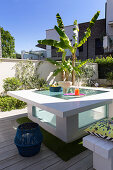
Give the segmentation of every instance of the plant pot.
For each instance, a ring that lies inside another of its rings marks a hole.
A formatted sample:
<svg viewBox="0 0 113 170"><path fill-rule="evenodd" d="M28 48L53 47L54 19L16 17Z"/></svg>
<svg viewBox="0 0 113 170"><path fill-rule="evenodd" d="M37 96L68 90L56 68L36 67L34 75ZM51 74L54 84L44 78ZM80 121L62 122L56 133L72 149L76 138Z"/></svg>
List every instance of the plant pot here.
<svg viewBox="0 0 113 170"><path fill-rule="evenodd" d="M72 82L68 81L59 81L58 84L63 88L63 92L66 93L67 93L67 89L71 86L72 86Z"/></svg>
<svg viewBox="0 0 113 170"><path fill-rule="evenodd" d="M18 149L20 155L25 157L29 157L34 155L38 153L40 150L41 145L43 138L43 137L38 124L30 122L31 123L25 123L18 126L16 134L14 141L14 142L16 145Z"/></svg>

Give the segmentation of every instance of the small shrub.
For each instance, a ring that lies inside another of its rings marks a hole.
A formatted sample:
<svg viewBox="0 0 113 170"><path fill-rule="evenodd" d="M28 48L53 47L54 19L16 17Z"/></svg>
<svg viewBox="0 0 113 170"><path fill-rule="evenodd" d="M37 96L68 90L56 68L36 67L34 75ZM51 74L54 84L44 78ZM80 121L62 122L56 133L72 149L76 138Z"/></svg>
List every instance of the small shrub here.
<svg viewBox="0 0 113 170"><path fill-rule="evenodd" d="M43 87L47 86L47 82L42 78L38 80L37 84L37 88L41 89L39 88L45 88Z"/></svg>
<svg viewBox="0 0 113 170"><path fill-rule="evenodd" d="M1 97L0 95L0 111L9 111L15 109L21 109L25 107L26 105L26 103L24 102L9 96L3 96Z"/></svg>
<svg viewBox="0 0 113 170"><path fill-rule="evenodd" d="M39 75L34 75L36 76L29 77L29 80L26 79L26 83L23 83L23 87L26 89L32 89L37 88L37 83L39 79Z"/></svg>
<svg viewBox="0 0 113 170"><path fill-rule="evenodd" d="M25 89L29 89L40 88L38 89L45 87L45 84L47 84L45 80L43 79L39 79L39 75L37 75L37 72L38 68L42 62L39 62L37 66L38 67L35 67L32 61L27 61L25 62L21 62L17 63L15 67L16 71L16 74L17 78L21 80L22 84L22 88Z"/></svg>
<svg viewBox="0 0 113 170"><path fill-rule="evenodd" d="M31 86L32 83L31 80L34 76L35 78L35 68L32 61L28 61L24 62L20 62L15 65L16 75L16 76L22 83L23 90L24 89L28 89L32 88L32 84Z"/></svg>
<svg viewBox="0 0 113 170"><path fill-rule="evenodd" d="M95 73L92 65L84 65L79 69L81 70L77 73L78 72L75 72L76 76L75 76L78 83L80 83L78 82L82 80L82 84L83 82L84 86L87 85L89 85L89 83L92 77Z"/></svg>
<svg viewBox="0 0 113 170"><path fill-rule="evenodd" d="M94 71L93 67L91 66L84 66L80 69L82 69L83 75L84 78L89 79L93 76L95 72Z"/></svg>
<svg viewBox="0 0 113 170"><path fill-rule="evenodd" d="M22 85L22 84L18 78L13 77L9 78L11 77L7 78L3 80L4 82L3 87L6 92L9 91L14 91L20 89L20 88Z"/></svg>

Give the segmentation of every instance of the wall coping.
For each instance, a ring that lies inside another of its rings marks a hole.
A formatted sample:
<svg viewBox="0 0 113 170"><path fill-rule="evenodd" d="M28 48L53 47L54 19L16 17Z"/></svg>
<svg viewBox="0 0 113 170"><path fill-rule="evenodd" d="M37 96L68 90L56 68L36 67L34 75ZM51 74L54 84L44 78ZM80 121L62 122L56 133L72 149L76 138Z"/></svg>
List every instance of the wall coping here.
<svg viewBox="0 0 113 170"><path fill-rule="evenodd" d="M36 61L36 63L41 61L45 61L43 60L35 60L23 59L19 59L5 58L0 58L0 62L14 62L25 61L23 62L31 61L35 63Z"/></svg>
<svg viewBox="0 0 113 170"><path fill-rule="evenodd" d="M0 62L14 62L25 61L23 62L31 61L35 63L37 63L41 61L48 62L45 60L33 60L29 59L31 60L27 59L20 59L6 58L0 58ZM97 63L87 63L87 65L97 65ZM60 62L62 61L57 61ZM78 63L79 63L79 62L78 61Z"/></svg>

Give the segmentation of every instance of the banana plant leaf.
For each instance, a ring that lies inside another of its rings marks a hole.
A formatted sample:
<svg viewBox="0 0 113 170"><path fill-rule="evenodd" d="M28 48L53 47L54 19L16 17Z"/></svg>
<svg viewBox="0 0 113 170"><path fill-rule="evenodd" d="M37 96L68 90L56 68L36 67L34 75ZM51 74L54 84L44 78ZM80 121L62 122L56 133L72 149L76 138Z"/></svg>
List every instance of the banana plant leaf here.
<svg viewBox="0 0 113 170"><path fill-rule="evenodd" d="M72 46L70 41L68 37L65 33L65 32L60 29L59 27L55 26L54 29L56 30L60 37L60 44L61 48L68 49L72 50Z"/></svg>
<svg viewBox="0 0 113 170"><path fill-rule="evenodd" d="M40 44L53 46L57 48L62 48L60 46L60 42L55 40L49 39L45 39L43 40L38 40L39 45Z"/></svg>
<svg viewBox="0 0 113 170"><path fill-rule="evenodd" d="M88 62L86 61L84 61L80 63L77 67L78 68L80 68Z"/></svg>
<svg viewBox="0 0 113 170"><path fill-rule="evenodd" d="M63 32L64 30L64 25L61 17L58 12L56 15L58 26Z"/></svg>
<svg viewBox="0 0 113 170"><path fill-rule="evenodd" d="M57 76L58 74L59 73L63 71L63 69L61 68L59 68L55 70L54 69L53 76Z"/></svg>
<svg viewBox="0 0 113 170"><path fill-rule="evenodd" d="M91 35L91 31L92 25L93 27L100 13L100 11L97 11L97 12L91 20L89 26L86 31L85 34L80 42L77 47L79 47L83 45Z"/></svg>
<svg viewBox="0 0 113 170"><path fill-rule="evenodd" d="M77 40L78 42L78 36L79 28L77 22L77 20L75 20L73 26L74 24L73 33L73 38L75 41L76 42L72 45L76 48L77 48L77 43L78 45Z"/></svg>
<svg viewBox="0 0 113 170"><path fill-rule="evenodd" d="M60 66L60 64L56 61L53 60L49 58L45 59L52 64L55 65Z"/></svg>

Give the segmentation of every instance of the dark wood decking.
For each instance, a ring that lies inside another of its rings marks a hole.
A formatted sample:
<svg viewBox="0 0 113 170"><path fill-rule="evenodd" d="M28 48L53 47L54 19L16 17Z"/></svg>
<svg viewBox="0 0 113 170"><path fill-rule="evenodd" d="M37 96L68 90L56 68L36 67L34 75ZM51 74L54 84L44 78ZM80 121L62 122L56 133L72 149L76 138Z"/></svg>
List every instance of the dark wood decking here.
<svg viewBox="0 0 113 170"><path fill-rule="evenodd" d="M30 170L45 170L43 169L50 170L75 170L93 170L92 165L92 152L91 152L88 150L78 155L70 160L66 162L62 161L56 154L51 151L46 147L42 144L41 150L40 153L35 156L27 158L23 157L21 157L18 153L17 149L13 142L16 131L15 126L15 121L17 117L20 117L24 114L22 113L26 113L26 109L22 110L18 110L9 112L2 113L4 112L0 112L0 169L11 170L23 170L21 169Z"/></svg>

